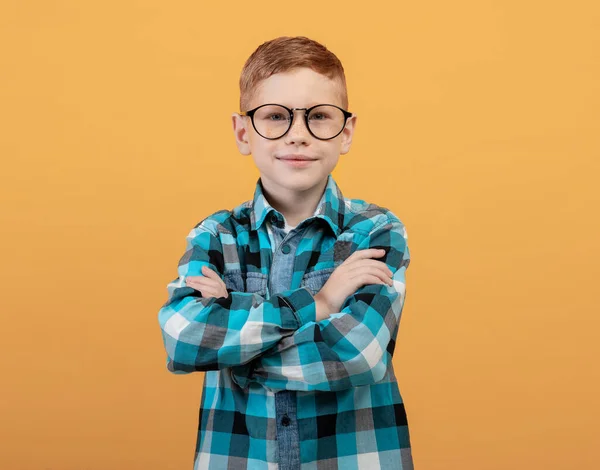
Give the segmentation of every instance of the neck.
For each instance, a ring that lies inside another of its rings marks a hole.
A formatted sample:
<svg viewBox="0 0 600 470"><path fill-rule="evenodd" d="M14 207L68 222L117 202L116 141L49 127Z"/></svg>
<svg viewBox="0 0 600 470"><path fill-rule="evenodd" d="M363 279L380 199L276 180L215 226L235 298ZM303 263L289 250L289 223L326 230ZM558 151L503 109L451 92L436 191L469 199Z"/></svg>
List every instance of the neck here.
<svg viewBox="0 0 600 470"><path fill-rule="evenodd" d="M263 194L271 206L280 212L284 217L288 225L295 226L307 218L313 215L326 187L327 179L318 182L311 187L299 189L284 187L261 177Z"/></svg>

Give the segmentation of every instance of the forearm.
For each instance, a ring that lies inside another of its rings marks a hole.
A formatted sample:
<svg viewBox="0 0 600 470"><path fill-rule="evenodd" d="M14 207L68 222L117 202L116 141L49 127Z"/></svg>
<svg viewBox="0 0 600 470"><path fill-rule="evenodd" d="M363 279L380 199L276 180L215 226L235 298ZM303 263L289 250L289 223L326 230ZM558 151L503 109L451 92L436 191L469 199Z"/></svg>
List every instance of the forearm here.
<svg viewBox="0 0 600 470"><path fill-rule="evenodd" d="M181 287L172 300L162 307L159 313L159 321L168 358L167 365L169 371L181 373L220 369L247 363L270 349L284 337L292 334L303 324L315 318L315 303L311 295L304 289L290 290L279 294L267 300L257 294L233 292L226 298L198 298L186 294L188 287Z"/></svg>
<svg viewBox="0 0 600 470"><path fill-rule="evenodd" d="M325 303L320 302L318 293L315 300L321 318L326 312L327 318L308 323L289 336L284 338L269 351L252 361L251 367L234 370L233 378L241 387L251 382L257 382L274 391L286 389L293 390L339 390L356 386L376 383L384 378L394 350L396 337L405 298L405 274L410 258L403 227L399 222L392 222L373 232L358 248L390 245L386 261L392 273L393 285L371 284L364 285L345 300L340 311L329 312Z"/></svg>
<svg viewBox="0 0 600 470"><path fill-rule="evenodd" d="M341 312L334 312L326 319L319 322L309 322L291 335L284 338L268 351L244 367L233 369L233 377L237 384L243 387L250 382L256 382L273 391L285 390L314 391L335 391L375 383L383 379L392 356L405 295L404 284L398 280L391 286L368 286L349 298ZM396 279L403 277L403 272L398 272Z"/></svg>

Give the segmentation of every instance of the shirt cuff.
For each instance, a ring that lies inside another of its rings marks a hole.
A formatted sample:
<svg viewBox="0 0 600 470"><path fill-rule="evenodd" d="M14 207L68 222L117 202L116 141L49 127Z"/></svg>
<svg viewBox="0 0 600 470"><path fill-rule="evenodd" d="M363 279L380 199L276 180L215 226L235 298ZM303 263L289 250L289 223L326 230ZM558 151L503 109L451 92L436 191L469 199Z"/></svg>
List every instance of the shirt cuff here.
<svg viewBox="0 0 600 470"><path fill-rule="evenodd" d="M294 316L298 324L298 328L307 323L316 321L316 305L315 300L311 292L307 288L303 287L301 288L285 291L277 294L292 310Z"/></svg>

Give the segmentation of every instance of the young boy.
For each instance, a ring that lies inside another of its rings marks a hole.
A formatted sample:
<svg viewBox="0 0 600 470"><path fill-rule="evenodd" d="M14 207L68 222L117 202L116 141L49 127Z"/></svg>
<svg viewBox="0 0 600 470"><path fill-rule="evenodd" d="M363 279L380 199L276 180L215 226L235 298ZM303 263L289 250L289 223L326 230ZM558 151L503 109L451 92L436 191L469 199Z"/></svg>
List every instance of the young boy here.
<svg viewBox="0 0 600 470"><path fill-rule="evenodd" d="M240 80L240 113L232 116L236 144L243 155L251 154L260 174L253 198L230 210L220 210L203 219L188 234L186 251L178 265L179 276L168 285L169 298L158 313L170 372L177 374L206 371L200 406L194 469L287 469L413 470L407 416L391 363L405 296L405 273L410 261L405 226L389 209L362 200L345 198L331 175L340 155L348 153L358 118L349 112L344 70L338 58L324 46L305 37L281 37L261 44L245 63Z"/></svg>

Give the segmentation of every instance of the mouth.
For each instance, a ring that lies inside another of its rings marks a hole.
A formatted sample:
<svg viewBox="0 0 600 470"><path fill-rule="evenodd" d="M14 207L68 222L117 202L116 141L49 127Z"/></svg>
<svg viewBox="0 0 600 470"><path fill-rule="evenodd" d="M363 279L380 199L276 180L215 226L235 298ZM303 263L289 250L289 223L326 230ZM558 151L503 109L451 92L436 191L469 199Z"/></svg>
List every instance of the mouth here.
<svg viewBox="0 0 600 470"><path fill-rule="evenodd" d="M293 161L313 161L317 159L313 158L312 158L305 155L297 154L292 154L288 155L285 155L281 157L275 157L280 160Z"/></svg>
<svg viewBox="0 0 600 470"><path fill-rule="evenodd" d="M282 158L276 157L277 159L290 166L299 168L300 167L305 167L311 165L317 159L287 158Z"/></svg>
<svg viewBox="0 0 600 470"><path fill-rule="evenodd" d="M278 160L287 161L314 161L314 159L298 158L277 158Z"/></svg>

